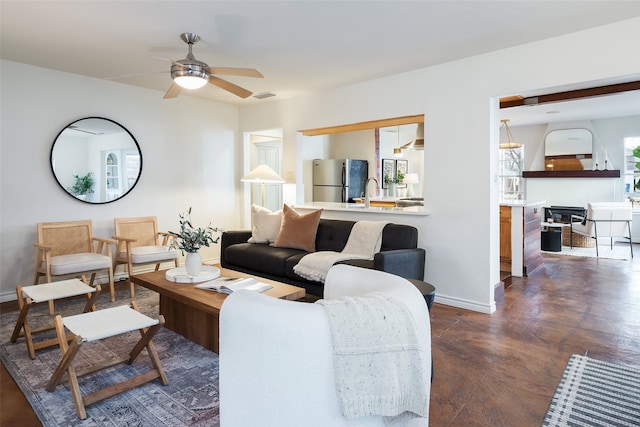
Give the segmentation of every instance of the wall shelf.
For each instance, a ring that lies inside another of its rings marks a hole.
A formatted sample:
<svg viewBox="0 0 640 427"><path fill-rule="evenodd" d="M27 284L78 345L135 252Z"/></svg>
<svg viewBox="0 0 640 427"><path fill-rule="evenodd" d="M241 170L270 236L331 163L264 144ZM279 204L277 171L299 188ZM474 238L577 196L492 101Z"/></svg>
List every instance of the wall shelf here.
<svg viewBox="0 0 640 427"><path fill-rule="evenodd" d="M620 178L620 170L561 170L559 171L523 171L523 178Z"/></svg>

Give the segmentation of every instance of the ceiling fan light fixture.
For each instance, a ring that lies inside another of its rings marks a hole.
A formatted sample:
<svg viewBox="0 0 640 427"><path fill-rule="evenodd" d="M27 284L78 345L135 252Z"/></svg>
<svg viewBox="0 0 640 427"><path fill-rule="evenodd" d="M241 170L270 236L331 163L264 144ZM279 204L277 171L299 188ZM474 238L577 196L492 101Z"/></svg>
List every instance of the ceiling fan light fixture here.
<svg viewBox="0 0 640 427"><path fill-rule="evenodd" d="M206 85L209 80L209 74L203 69L196 65L191 65L187 67L180 67L176 66L172 67L171 75L175 83L186 89L197 89Z"/></svg>
<svg viewBox="0 0 640 427"><path fill-rule="evenodd" d="M174 78L174 82L180 86L186 89L197 89L202 87L206 85L208 81L208 76L203 77L193 76L181 76Z"/></svg>

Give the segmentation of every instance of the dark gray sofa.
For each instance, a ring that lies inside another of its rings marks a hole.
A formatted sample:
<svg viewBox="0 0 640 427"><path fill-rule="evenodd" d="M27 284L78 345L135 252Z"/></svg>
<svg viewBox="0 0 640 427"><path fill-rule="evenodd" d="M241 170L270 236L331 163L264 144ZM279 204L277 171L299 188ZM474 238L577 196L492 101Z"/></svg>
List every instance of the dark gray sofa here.
<svg viewBox="0 0 640 427"><path fill-rule="evenodd" d="M227 231L222 234L220 258L222 267L305 288L307 293L319 297L323 297L323 283L307 280L294 273L293 268L307 252L299 249L273 247L265 243L246 243L251 236L251 230ZM425 250L417 247L418 230L414 227L396 224L387 224L383 229L381 250L375 255L373 260L348 260L341 263L380 270L411 279L423 280L425 263ZM316 236L316 251L341 251L345 246L355 221L320 219Z"/></svg>

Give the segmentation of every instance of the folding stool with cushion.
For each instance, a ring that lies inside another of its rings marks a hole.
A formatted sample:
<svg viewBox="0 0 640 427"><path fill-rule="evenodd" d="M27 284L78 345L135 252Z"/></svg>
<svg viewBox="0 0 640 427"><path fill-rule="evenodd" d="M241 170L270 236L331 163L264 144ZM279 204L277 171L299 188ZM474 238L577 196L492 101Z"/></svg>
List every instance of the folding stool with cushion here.
<svg viewBox="0 0 640 427"><path fill-rule="evenodd" d="M128 273L132 275L133 265L155 264L155 270L158 271L162 262L173 262L175 267L179 267L178 252L169 246L169 238L174 235L166 232L159 232L156 217L139 217L135 218L114 218L115 232L114 238L117 242L117 247L114 259L114 271L118 264L126 264ZM130 294L132 298L136 295L134 284L130 281ZM159 236L163 236L163 241L159 243Z"/></svg>
<svg viewBox="0 0 640 427"><path fill-rule="evenodd" d="M95 302L100 293L101 288L99 285L94 288L77 279L70 279L63 281L23 287L17 285L16 290L20 312L10 341L15 343L20 336L24 336L30 358L35 360L35 350L58 345L58 340L54 338L37 342L33 342L33 335L54 329L56 325L47 325L32 330L29 323L28 315L31 308L36 304L56 300L84 295L88 299L82 312L95 311ZM72 336L68 335L66 340L71 340ZM24 330L23 334L20 330Z"/></svg>
<svg viewBox="0 0 640 427"><path fill-rule="evenodd" d="M34 284L38 284L41 276L45 276L47 281L51 283L54 276L81 277L86 284L86 275L91 274L89 285L93 285L98 272L107 272L111 297L111 301L115 301L115 292L113 278L113 262L110 245L115 244L114 240L93 237L91 220L76 220L78 221L54 222L37 223L37 243L33 245L38 249ZM49 312L53 315L53 300L49 300Z"/></svg>
<svg viewBox="0 0 640 427"><path fill-rule="evenodd" d="M61 381L68 381L77 416L84 420L87 416L85 407L92 404L159 378L163 385L168 384L168 380L159 359L152 341L153 337L164 324L164 318L161 314L157 319L153 319L139 312L136 304L133 300L130 306L122 306L66 317L56 316L55 325L62 354L62 358L45 389L52 392ZM112 359L80 371L75 368L74 360L84 342L99 340L130 332L138 329L141 335L140 339L128 354L122 357ZM78 381L78 377L105 369L115 365L123 363L132 364L144 348L146 348L154 369L106 387L84 396L82 395ZM65 337L65 327L75 335L69 346Z"/></svg>

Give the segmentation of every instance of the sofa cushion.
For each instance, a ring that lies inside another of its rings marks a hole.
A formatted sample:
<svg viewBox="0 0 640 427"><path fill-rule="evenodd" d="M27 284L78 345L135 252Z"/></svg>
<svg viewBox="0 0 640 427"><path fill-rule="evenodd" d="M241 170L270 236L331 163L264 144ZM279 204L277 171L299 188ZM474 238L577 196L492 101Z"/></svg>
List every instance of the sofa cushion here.
<svg viewBox="0 0 640 427"><path fill-rule="evenodd" d="M275 241L280 231L283 212L284 211L280 210L273 212L266 208L253 204L252 207L252 235L247 242L252 243L269 243Z"/></svg>
<svg viewBox="0 0 640 427"><path fill-rule="evenodd" d="M315 240L322 209L301 215L284 203L282 222L279 234L276 241L271 245L275 247L300 249L310 252L315 252Z"/></svg>
<svg viewBox="0 0 640 427"><path fill-rule="evenodd" d="M287 259L293 256L300 254L304 255L306 252L297 249L272 247L267 244L240 243L232 245L226 248L224 255L226 263L257 271L263 272L268 274L283 277L287 277L286 268Z"/></svg>
<svg viewBox="0 0 640 427"><path fill-rule="evenodd" d="M316 241L316 251L330 251L341 252L345 246L355 222L353 221L322 219L318 226Z"/></svg>
<svg viewBox="0 0 640 427"><path fill-rule="evenodd" d="M381 251L385 251L399 249L408 249L417 247L418 233L417 229L415 227L395 224L388 224L384 227Z"/></svg>

